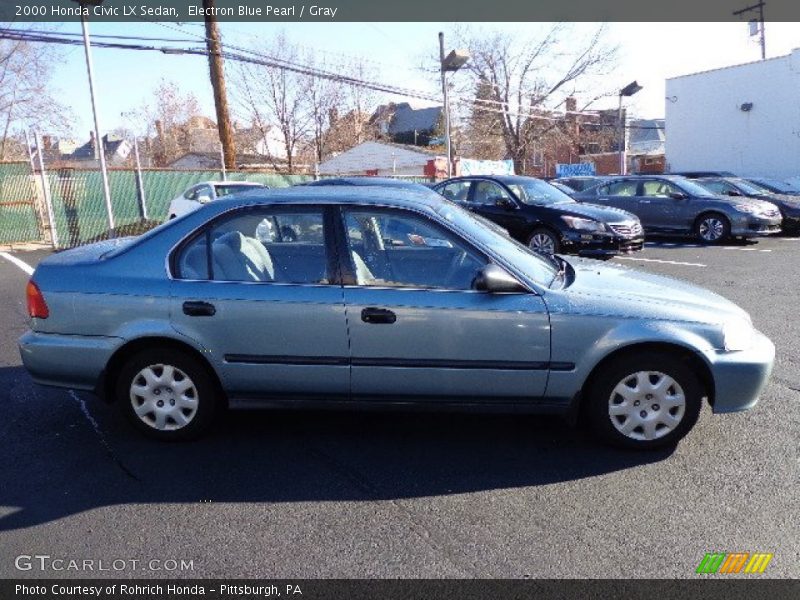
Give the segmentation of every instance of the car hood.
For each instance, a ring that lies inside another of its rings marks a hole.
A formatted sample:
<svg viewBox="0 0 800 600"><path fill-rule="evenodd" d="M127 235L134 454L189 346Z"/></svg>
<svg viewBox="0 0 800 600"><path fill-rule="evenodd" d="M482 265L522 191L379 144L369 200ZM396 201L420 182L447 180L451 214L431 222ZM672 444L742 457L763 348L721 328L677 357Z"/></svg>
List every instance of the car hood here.
<svg viewBox="0 0 800 600"><path fill-rule="evenodd" d="M608 223L609 222L614 223L629 220L637 220L637 217L631 213L621 209L582 202L576 202L572 203L564 202L551 205L551 208L558 210L561 214L580 217L584 217Z"/></svg>
<svg viewBox="0 0 800 600"><path fill-rule="evenodd" d="M569 257L565 258L575 271L573 281L560 292L574 310L578 304L582 312L623 317L650 318L716 324L732 317L744 318L749 321L750 317L744 310L725 298L704 288L673 278L639 271L626 267L583 258Z"/></svg>

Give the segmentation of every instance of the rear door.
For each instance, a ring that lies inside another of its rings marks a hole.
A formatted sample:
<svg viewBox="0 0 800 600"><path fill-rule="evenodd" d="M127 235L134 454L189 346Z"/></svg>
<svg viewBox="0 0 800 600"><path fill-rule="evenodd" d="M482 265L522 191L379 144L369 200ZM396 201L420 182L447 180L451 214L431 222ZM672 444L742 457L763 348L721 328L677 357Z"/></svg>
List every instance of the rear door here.
<svg viewBox="0 0 800 600"><path fill-rule="evenodd" d="M383 400L412 399L467 403L472 401L513 402L539 399L544 393L549 367L550 344L549 319L542 298L534 294L489 294L472 290L472 281L488 260L450 231L432 222L427 216L401 210L354 207L342 213L346 252L341 262L351 262L352 277L344 287L350 336L352 369L352 391L354 398Z"/></svg>
<svg viewBox="0 0 800 600"><path fill-rule="evenodd" d="M339 284L334 254L330 250L330 211L321 207L288 206L243 208L214 222L179 247L172 263L171 318L174 329L203 347L216 367L231 398L237 400L269 398L277 394L282 399L311 396L345 400L349 395L349 353L342 288Z"/></svg>
<svg viewBox="0 0 800 600"><path fill-rule="evenodd" d="M597 200L587 200L587 202L596 202L602 205L614 207L629 211L639 216L640 207L639 200L639 184L638 180L629 179L616 181L610 183L599 187L597 191Z"/></svg>

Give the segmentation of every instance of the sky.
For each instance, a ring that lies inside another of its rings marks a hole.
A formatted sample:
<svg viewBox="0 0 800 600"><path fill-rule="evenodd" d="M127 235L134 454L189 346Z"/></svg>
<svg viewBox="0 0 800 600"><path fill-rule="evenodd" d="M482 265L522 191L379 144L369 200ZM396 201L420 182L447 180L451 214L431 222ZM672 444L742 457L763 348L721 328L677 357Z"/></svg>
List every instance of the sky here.
<svg viewBox="0 0 800 600"><path fill-rule="evenodd" d="M610 23L606 25L605 41L618 47L616 68L594 85L616 91L635 79L644 89L628 100L629 114L642 118L663 118L665 109L665 78L759 60L760 48L755 38L749 38L747 23ZM438 53L438 31L445 31L445 40L454 39L454 23L219 23L224 43L255 48L282 33L292 42L311 49L332 68L356 58L364 59L373 72L369 79L435 94L441 89L434 61ZM154 89L163 77L176 82L184 92L193 92L206 116L215 115L206 57L106 49L95 49L93 54L97 97L101 127L105 131L131 125L121 114L135 109L152 98ZM88 137L92 119L83 49L79 46L65 47L52 84L58 98L72 107L75 115L72 134L79 140ZM91 23L91 34L192 38L200 44L204 35L202 23ZM766 23L767 58L789 54L793 48L800 48L800 23ZM475 34L498 29L520 39L535 38L550 26L542 23L479 23L470 26ZM596 23L568 24L567 39L582 39L599 27ZM592 109L616 107L617 97L600 100ZM64 32L80 32L79 24L61 24L56 30Z"/></svg>

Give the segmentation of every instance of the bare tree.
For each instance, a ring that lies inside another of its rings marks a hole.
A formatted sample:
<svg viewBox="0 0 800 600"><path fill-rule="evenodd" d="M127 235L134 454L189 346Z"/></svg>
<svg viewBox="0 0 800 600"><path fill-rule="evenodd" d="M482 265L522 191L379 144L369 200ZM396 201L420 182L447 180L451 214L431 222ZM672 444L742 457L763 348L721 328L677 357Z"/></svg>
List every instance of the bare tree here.
<svg viewBox="0 0 800 600"><path fill-rule="evenodd" d="M314 159L317 163L322 162L327 155L328 132L335 123L342 100L342 86L336 81L307 74L305 84L308 114L311 122L311 132L313 140ZM318 66L325 71L325 64L318 64L312 52L307 57L306 65Z"/></svg>
<svg viewBox="0 0 800 600"><path fill-rule="evenodd" d="M192 93L183 93L175 82L162 78L154 90L152 101L128 113L130 120L134 122L134 127L143 130L150 141L149 148L154 166L164 166L184 154L192 150L192 130L196 125L196 119L202 118L198 101Z"/></svg>
<svg viewBox="0 0 800 600"><path fill-rule="evenodd" d="M50 133L65 134L70 133L72 120L70 110L54 98L51 83L54 69L57 65L61 55L53 45L14 40L0 40L0 160L6 159L13 154L15 158L21 157L24 147L13 138L12 132L16 129L35 123L37 127Z"/></svg>
<svg viewBox="0 0 800 600"><path fill-rule="evenodd" d="M469 48L471 58L466 68L472 74L471 93L479 91L471 107L473 115L480 111L496 115L498 119L489 118L483 120L497 127L507 153L514 160L516 172L523 172L526 159L536 144L558 129L560 119L550 118L553 112L563 106L567 97L586 92L578 87L607 72L615 64L616 48L607 46L604 40L605 27L601 26L583 42L570 34L566 26L557 23L539 38L525 41L501 32L473 34L468 31L456 32L459 44ZM580 110L585 110L594 101L608 92L590 93L592 99Z"/></svg>
<svg viewBox="0 0 800 600"><path fill-rule="evenodd" d="M233 75L233 90L240 114L260 132L269 158L277 169L281 160L285 161L288 172L293 173L296 155L313 130L313 119L308 109L307 98L309 82L308 75L277 67L246 63L240 63ZM291 44L284 34L280 34L272 43L260 49L261 53L285 63L298 63L300 58L297 46ZM273 128L277 131L282 147L280 155L275 156L270 148L273 137Z"/></svg>

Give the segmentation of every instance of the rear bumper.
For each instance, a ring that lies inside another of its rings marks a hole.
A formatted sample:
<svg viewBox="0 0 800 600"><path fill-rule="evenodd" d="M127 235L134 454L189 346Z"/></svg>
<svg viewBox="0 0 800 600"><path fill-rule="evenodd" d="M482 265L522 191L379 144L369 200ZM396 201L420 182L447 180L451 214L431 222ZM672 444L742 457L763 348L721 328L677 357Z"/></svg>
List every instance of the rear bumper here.
<svg viewBox="0 0 800 600"><path fill-rule="evenodd" d="M754 344L747 350L735 352L715 352L707 354L715 386L715 395L713 406L713 413L726 413L743 411L752 408L758 401L759 395L765 386L772 371L775 355L775 347L771 341L760 332L756 332Z"/></svg>
<svg viewBox="0 0 800 600"><path fill-rule="evenodd" d="M110 358L124 340L114 337L66 335L38 333L29 331L19 339L19 348L23 364L35 382L43 385L88 390L94 390Z"/></svg>

